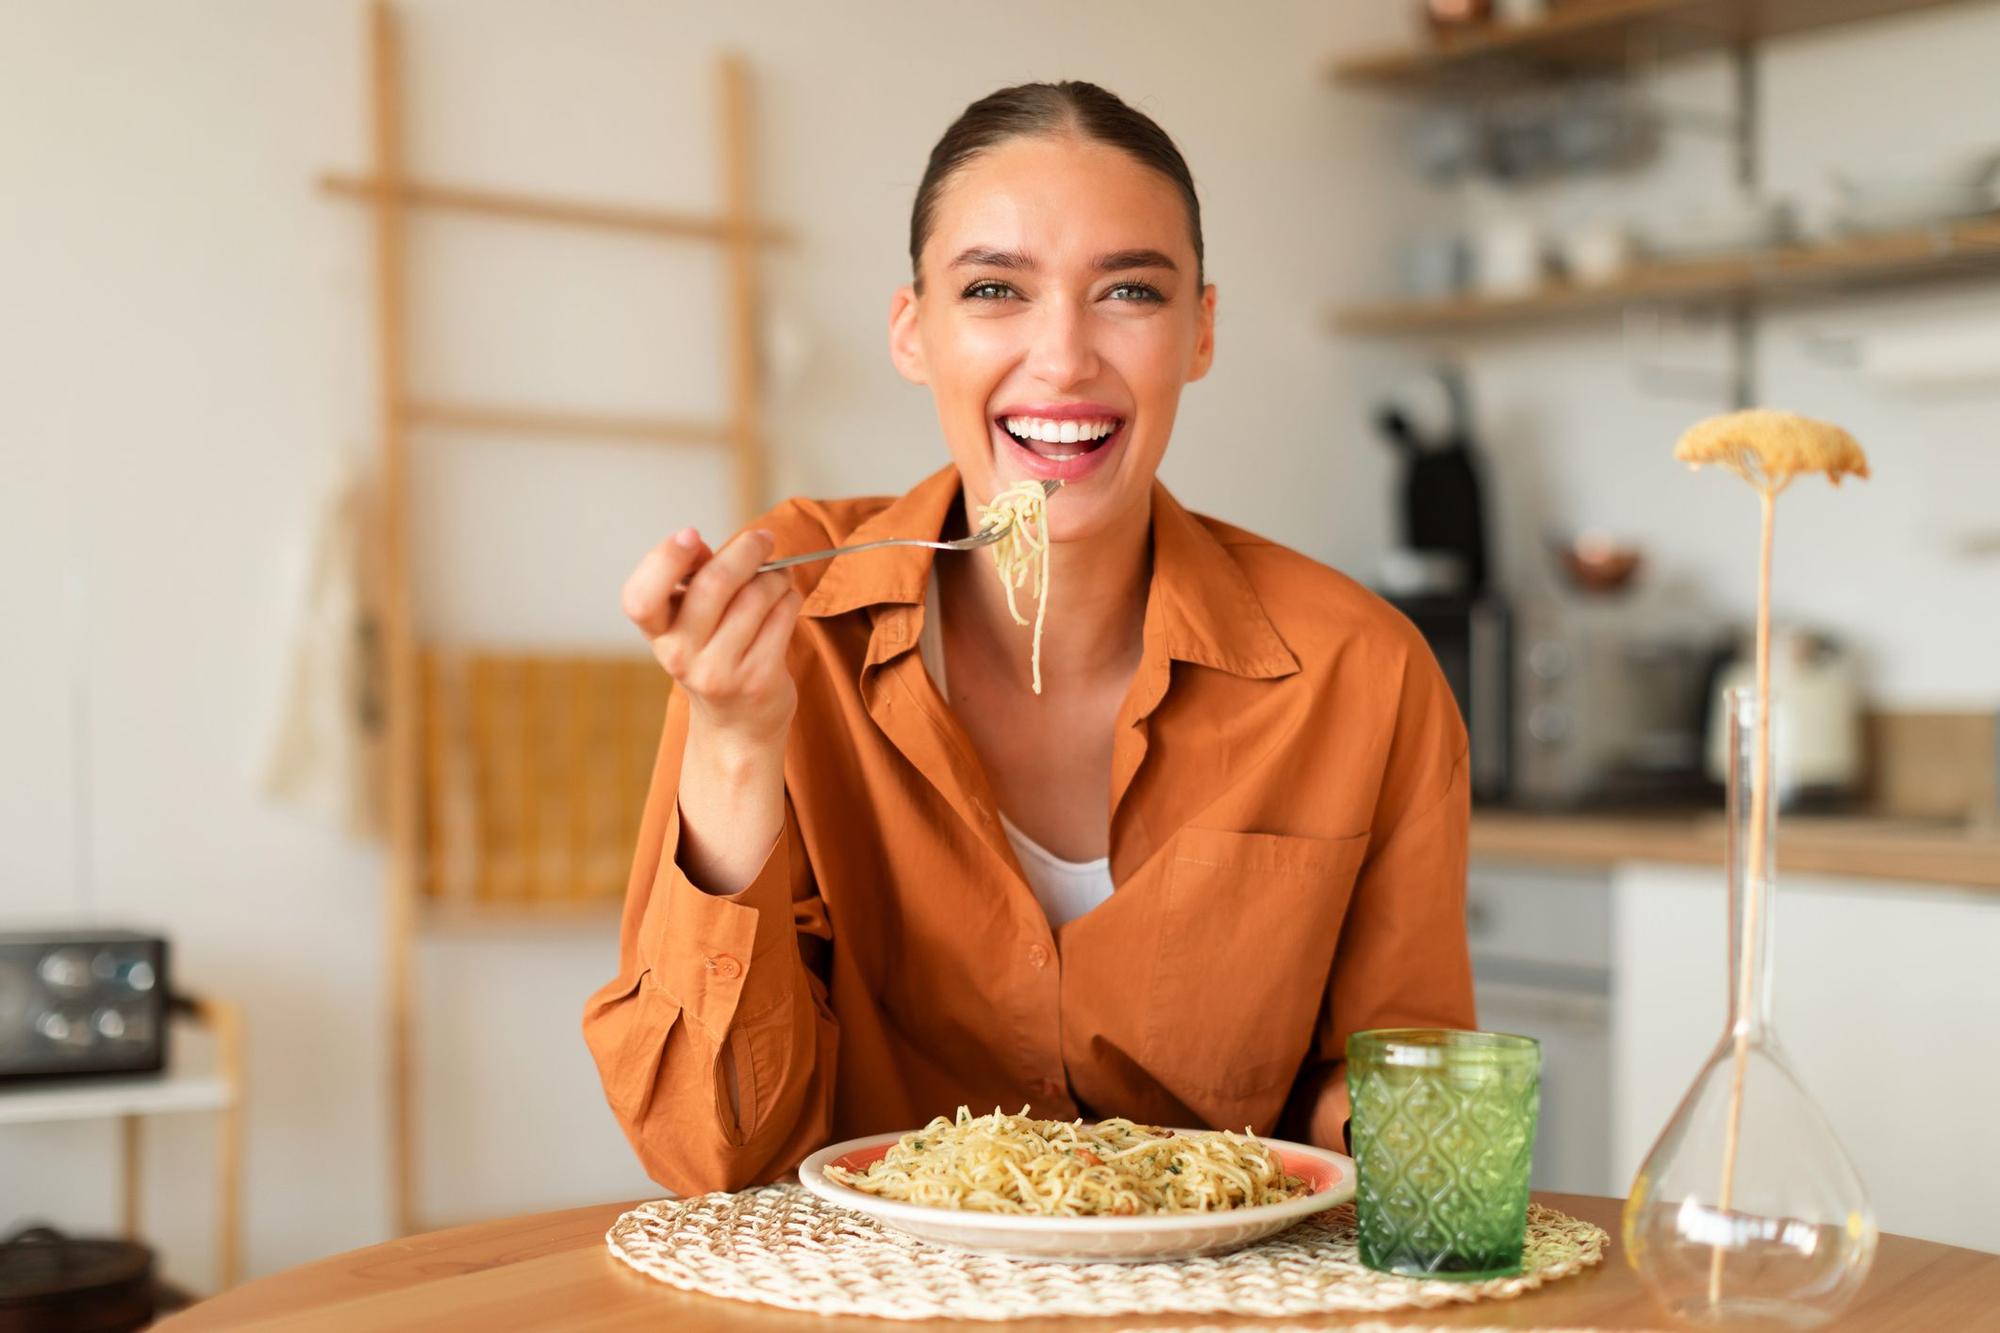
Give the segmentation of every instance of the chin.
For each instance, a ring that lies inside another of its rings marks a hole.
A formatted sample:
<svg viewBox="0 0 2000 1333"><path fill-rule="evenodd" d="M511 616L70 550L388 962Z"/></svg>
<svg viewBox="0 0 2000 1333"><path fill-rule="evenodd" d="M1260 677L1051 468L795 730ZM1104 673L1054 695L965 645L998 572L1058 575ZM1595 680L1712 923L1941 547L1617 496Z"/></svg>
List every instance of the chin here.
<svg viewBox="0 0 2000 1333"><path fill-rule="evenodd" d="M1119 519L1135 506L1143 506L1147 501L1148 489L1121 485L1116 488L1070 494L1059 491L1050 504L1050 539L1056 543L1087 542L1118 526Z"/></svg>

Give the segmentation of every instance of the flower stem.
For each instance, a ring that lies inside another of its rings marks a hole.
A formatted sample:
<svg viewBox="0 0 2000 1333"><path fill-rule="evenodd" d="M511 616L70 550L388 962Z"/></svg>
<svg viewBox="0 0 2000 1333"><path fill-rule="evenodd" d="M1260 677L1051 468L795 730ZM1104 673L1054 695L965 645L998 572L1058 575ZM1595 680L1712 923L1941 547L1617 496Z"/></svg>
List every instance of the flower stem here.
<svg viewBox="0 0 2000 1333"><path fill-rule="evenodd" d="M1725 1214L1732 1206L1753 1008L1764 887L1760 882L1765 873L1771 790L1771 581L1776 488L1760 487L1762 514L1756 632L1756 730L1752 756L1752 784L1748 858L1743 870L1745 895L1737 962L1733 1063L1718 1206ZM1725 1250L1719 1243L1712 1252L1709 1280L1709 1304L1719 1305Z"/></svg>

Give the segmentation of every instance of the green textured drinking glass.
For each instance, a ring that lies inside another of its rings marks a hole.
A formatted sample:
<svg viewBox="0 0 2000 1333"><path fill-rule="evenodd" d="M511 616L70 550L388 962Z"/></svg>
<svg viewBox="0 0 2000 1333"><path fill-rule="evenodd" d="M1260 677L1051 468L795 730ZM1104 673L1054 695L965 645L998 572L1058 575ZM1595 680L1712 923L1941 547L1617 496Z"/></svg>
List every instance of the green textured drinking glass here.
<svg viewBox="0 0 2000 1333"><path fill-rule="evenodd" d="M1530 1171L1539 1110L1540 1047L1532 1038L1496 1033L1440 1029L1383 1029L1355 1033L1347 1044L1351 1114L1350 1135L1358 1170L1356 1201L1360 1260L1371 1269L1416 1277L1482 1279L1520 1272L1524 1247Z"/></svg>

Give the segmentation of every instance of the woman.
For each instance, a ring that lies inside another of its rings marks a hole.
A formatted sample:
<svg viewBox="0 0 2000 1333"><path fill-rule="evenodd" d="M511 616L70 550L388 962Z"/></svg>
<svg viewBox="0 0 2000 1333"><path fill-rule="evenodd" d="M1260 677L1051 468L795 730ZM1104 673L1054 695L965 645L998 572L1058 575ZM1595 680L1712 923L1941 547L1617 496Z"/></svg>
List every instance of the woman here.
<svg viewBox="0 0 2000 1333"><path fill-rule="evenodd" d="M1187 511L1155 481L1184 385L1205 375L1213 356L1215 288L1205 282L1198 202L1183 158L1158 125L1091 83L1008 88L971 105L934 149L912 213L912 282L892 300L889 351L900 373L932 390L952 464L895 500L787 503L713 554L689 528L645 556L622 600L675 684L622 920L619 975L590 1000L583 1025L612 1106L652 1177L681 1193L738 1187L782 1174L827 1140L914 1127L958 1107L1243 1128L1340 1145L1345 1129L1344 1042L1353 1030L1392 1025L1470 1026L1474 1015L1462 917L1468 797L1465 730L1433 659L1409 623L1344 576L1274 544ZM767 557L884 537L962 536L979 504L1031 477L1065 482L1048 504L1052 546L1041 693L1031 690L1028 636L1011 618L990 556L899 548L758 575Z"/></svg>

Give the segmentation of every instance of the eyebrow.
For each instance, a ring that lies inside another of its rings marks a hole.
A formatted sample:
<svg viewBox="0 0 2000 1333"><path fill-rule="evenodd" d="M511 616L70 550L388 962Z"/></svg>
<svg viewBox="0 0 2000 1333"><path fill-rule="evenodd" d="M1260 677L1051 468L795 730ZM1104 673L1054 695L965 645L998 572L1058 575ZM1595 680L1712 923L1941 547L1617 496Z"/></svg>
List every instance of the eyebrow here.
<svg viewBox="0 0 2000 1333"><path fill-rule="evenodd" d="M1165 253L1152 249L1138 248L1111 252L1097 257L1091 266L1097 272L1112 272L1145 268L1159 268L1178 273L1178 265ZM1034 260L1024 252L972 247L961 252L950 264L949 268L986 267L1017 271L1032 270L1035 266Z"/></svg>

